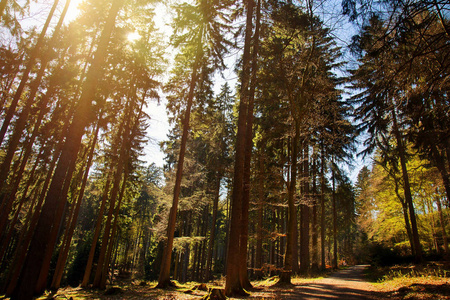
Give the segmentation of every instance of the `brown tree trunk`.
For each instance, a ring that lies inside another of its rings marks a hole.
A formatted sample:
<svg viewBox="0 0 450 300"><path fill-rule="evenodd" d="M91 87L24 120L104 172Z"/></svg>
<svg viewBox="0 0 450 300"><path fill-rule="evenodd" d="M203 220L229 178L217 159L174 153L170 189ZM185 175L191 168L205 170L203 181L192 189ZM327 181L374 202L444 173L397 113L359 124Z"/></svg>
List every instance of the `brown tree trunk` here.
<svg viewBox="0 0 450 300"><path fill-rule="evenodd" d="M242 195L244 191L244 169L245 155L246 135L248 107L248 92L250 77L251 50L252 22L254 4L253 0L246 0L247 13L243 59L243 65L241 83L241 97L239 107L235 152L235 162L233 182L233 188L231 200L231 212L230 229L227 254L226 273L225 293L228 297L239 295L247 295L243 289L240 277L240 251L241 247L240 243L241 229L246 224L242 224Z"/></svg>
<svg viewBox="0 0 450 300"><path fill-rule="evenodd" d="M96 248L101 229L101 225L103 220L103 214L106 207L106 203L108 196L111 182L109 177L103 188L103 193L101 201L101 205L99 211L95 228L92 242L86 266L85 271L81 285L81 287L86 287L89 283L91 272L93 266L93 262Z"/></svg>
<svg viewBox="0 0 450 300"><path fill-rule="evenodd" d="M51 286L53 290L59 288L63 273L65 264L67 259L73 235L76 225L86 185L90 169L94 155L94 152L97 141L100 125L99 125L101 117L98 122L93 136L84 174L79 193L76 201L75 202L75 208L71 218L70 224L65 235L63 246L60 251L57 262L56 268L53 277Z"/></svg>
<svg viewBox="0 0 450 300"><path fill-rule="evenodd" d="M280 282L290 284L292 273L294 267L293 264L297 262L297 257L298 253L294 253L294 246L299 241L295 238L298 229L297 208L295 204L296 200L295 197L297 177L298 160L300 127L299 123L296 119L294 122L295 129L293 138L291 140L291 162L290 179L288 191L288 217L286 235L286 246L284 260L284 268L280 276Z"/></svg>
<svg viewBox="0 0 450 300"><path fill-rule="evenodd" d="M215 234L215 230L217 219L218 205L220 194L220 182L221 184L222 174L219 172L217 172L216 185L215 189L215 193L213 205L212 223L211 225L209 241L208 248L205 273L203 280L207 282L211 279L212 259L213 250L214 246Z"/></svg>
<svg viewBox="0 0 450 300"><path fill-rule="evenodd" d="M440 223L441 227L442 234L444 246L445 256L446 254L447 260L450 255L448 244L448 240L445 227L446 226L446 222L445 222L443 213L441 201L439 197L437 196L435 197L438 210Z"/></svg>
<svg viewBox="0 0 450 300"><path fill-rule="evenodd" d="M121 182L123 186L125 183L121 181L123 177L124 161L125 157L120 156L115 172L113 186L111 191L109 208L108 211L100 252L96 270L93 283L93 287L99 288L101 284L101 281L103 273L103 266L105 263L108 247L109 243L113 242L111 238L111 229L113 220L113 216L116 210L116 201L120 192Z"/></svg>
<svg viewBox="0 0 450 300"><path fill-rule="evenodd" d="M181 140L179 156L177 165L177 169L173 197L172 206L170 210L167 231L167 239L165 245L157 287L158 288L165 288L171 285L170 276L170 268L176 222L177 211L178 207L179 197L181 190L181 183L183 172L183 168L185 156L187 139L188 137L191 109L193 102L195 88L198 80L198 71L202 53L200 48L197 53L196 61L194 62L189 89L185 112L183 120L183 128Z"/></svg>
<svg viewBox="0 0 450 300"><path fill-rule="evenodd" d="M239 273L242 287L247 290L251 289L252 285L248 277L247 263L248 231L248 219L250 198L251 178L251 161L253 145L253 121L254 117L253 113L254 107L254 97L257 81L257 63L259 43L260 13L261 0L258 0L256 10L256 19L255 32L253 38L252 64L251 71L250 89L248 96L247 119L245 139L244 170L242 205L241 224L240 247L240 269Z"/></svg>
<svg viewBox="0 0 450 300"><path fill-rule="evenodd" d="M40 211L45 199L46 192L50 183L61 149L61 145L58 145L47 173L46 178L40 192L39 197L35 206L31 205L26 217L23 228L21 232L15 256L11 265L11 270L8 275L6 294L11 295L15 288L26 257L27 251L33 235L33 228L35 228L39 220Z"/></svg>
<svg viewBox="0 0 450 300"><path fill-rule="evenodd" d="M319 252L318 245L318 201L317 178L317 158L314 158L312 179L313 181L313 188L312 192L313 196L312 229L312 260L311 269L313 273L317 273L319 271L318 250Z"/></svg>
<svg viewBox="0 0 450 300"><path fill-rule="evenodd" d="M101 289L105 289L108 275L109 266L111 262L111 258L113 249L114 248L117 231L119 215L122 201L124 197L124 193L126 188L126 184L128 179L128 172L126 167L123 176L122 184L117 205L114 212L114 222L112 226L112 230L111 235L109 239L109 242L105 244L107 246L107 250L105 258L102 265L98 264L97 268L101 268L100 282L98 287Z"/></svg>
<svg viewBox="0 0 450 300"><path fill-rule="evenodd" d="M258 194L259 194L257 206L257 214L256 237L255 262L255 277L260 280L263 276L262 266L263 256L263 237L264 203L264 187L265 189L264 180L264 160L263 156L264 154L262 150L259 156L259 179ZM261 143L261 145L265 145L264 139Z"/></svg>
<svg viewBox="0 0 450 300"><path fill-rule="evenodd" d="M408 204L402 196L400 195L399 190L399 181L396 175L397 174L390 174L394 182L395 188L395 192L397 196L397 197L401 203L405 222L405 227L410 245L412 255L415 256L415 245L413 241L413 237L411 228L411 224L409 219Z"/></svg>
<svg viewBox="0 0 450 300"><path fill-rule="evenodd" d="M393 125L394 135L396 139L397 143L397 147L400 160L401 167L404 187L404 192L405 200L408 206L410 217L412 233L414 243L415 253L415 258L417 262L421 262L423 260L422 247L420 241L415 213L411 190L407 168L406 163L406 153L403 142L402 135L399 129L398 124L395 108L392 109Z"/></svg>
<svg viewBox="0 0 450 300"><path fill-rule="evenodd" d="M430 145L432 156L432 157L437 168L440 173L446 193L447 199L447 205L450 205L450 180L449 173L446 168L444 156L440 153L436 145L432 140L430 143Z"/></svg>
<svg viewBox="0 0 450 300"><path fill-rule="evenodd" d="M333 159L332 174L332 202L333 224L333 254L332 265L333 269L337 269L338 267L338 251L337 230L337 214L336 199L335 178L335 168L334 161Z"/></svg>
<svg viewBox="0 0 450 300"><path fill-rule="evenodd" d="M305 275L309 272L310 268L310 216L309 181L309 154L308 145L305 141L303 152L303 163L302 161L303 169L303 195L302 202L300 206L301 221L300 232L300 273Z"/></svg>
<svg viewBox="0 0 450 300"><path fill-rule="evenodd" d="M22 179L23 174L28 161L32 153L32 147L37 136L39 132L39 127L41 123L44 116L44 109L41 109L39 113L38 117L34 125L33 131L29 139L26 144L23 157L20 163L19 169L14 173L14 181L12 189L10 193L9 199L4 203L2 210L0 214L0 232L3 232L5 224L6 226L7 217L10 212ZM48 100L53 93L53 88L49 88L49 90L40 103L41 107L46 107ZM9 165L7 170L4 171L6 175L9 171ZM35 164L37 164L37 160Z"/></svg>
<svg viewBox="0 0 450 300"><path fill-rule="evenodd" d="M321 172L320 176L321 184L320 205L321 207L321 233L320 231L321 239L321 269L324 270L326 269L325 250L325 233L326 229L325 224L325 153L323 143L322 141L321 148Z"/></svg>

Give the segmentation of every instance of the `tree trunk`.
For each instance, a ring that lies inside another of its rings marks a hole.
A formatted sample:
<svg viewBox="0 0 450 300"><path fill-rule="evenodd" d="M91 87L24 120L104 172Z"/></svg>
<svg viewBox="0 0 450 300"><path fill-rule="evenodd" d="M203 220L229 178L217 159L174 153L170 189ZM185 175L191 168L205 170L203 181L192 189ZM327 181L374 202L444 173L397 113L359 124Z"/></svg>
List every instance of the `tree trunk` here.
<svg viewBox="0 0 450 300"><path fill-rule="evenodd" d="M41 123L44 116L44 109L41 109L39 113L38 117L35 123L31 136L27 142L24 150L24 154L20 164L19 169L14 173L15 177L12 189L10 193L9 199L4 203L2 210L0 214L0 232L3 232L5 224L6 226L7 217L10 212L18 190L20 186L20 183L28 161L32 153L32 147L37 136L39 132L39 127ZM53 93L53 88L49 88L49 90L40 103L41 107L46 107L48 100ZM6 174L9 172L9 165L8 169L3 172Z"/></svg>
<svg viewBox="0 0 450 300"><path fill-rule="evenodd" d="M243 186L242 207L241 222L240 245L240 269L239 273L242 287L247 290L251 289L252 285L248 277L247 255L248 241L248 226L251 180L251 161L253 145L253 121L254 117L253 113L254 107L254 97L257 81L257 63L259 43L260 15L261 0L258 0L256 10L256 19L255 32L253 38L253 44L250 87L248 94L247 120L245 137L244 170Z"/></svg>
<svg viewBox="0 0 450 300"><path fill-rule="evenodd" d="M288 217L286 235L286 246L284 260L284 268L280 276L280 282L290 284L292 273L294 267L293 264L297 262L297 257L298 253L294 253L294 246L298 241L295 237L298 229L297 210L295 203L296 201L295 197L297 177L298 153L300 129L299 121L295 120L294 122L295 130L294 136L291 140L291 161L290 178L288 192Z"/></svg>
<svg viewBox="0 0 450 300"><path fill-rule="evenodd" d="M114 242L110 239L111 233L112 221L116 208L116 201L120 192L121 182L123 186L125 183L121 181L123 177L124 159L126 159L122 156L119 156L118 164L116 168L112 190L111 189L110 202L106 222L103 236L101 248L93 283L93 287L98 287L99 289L103 273L103 266L105 262L108 246L108 244Z"/></svg>
<svg viewBox="0 0 450 300"><path fill-rule="evenodd" d="M92 242L86 266L85 271L81 285L81 287L86 287L89 283L96 248L101 229L101 225L103 220L103 214L106 207L106 203L109 192L111 182L110 178L108 178L103 189L103 193L100 206Z"/></svg>
<svg viewBox="0 0 450 300"><path fill-rule="evenodd" d="M259 180L258 193L257 214L256 237L255 262L255 277L260 280L263 276L262 265L263 258L262 260L263 252L263 225L264 217L263 219L264 210L264 187L265 189L264 180L264 174L263 176L264 168L264 162L263 153L260 153L259 158ZM261 145L265 145L264 139L261 143Z"/></svg>
<svg viewBox="0 0 450 300"><path fill-rule="evenodd" d="M317 178L317 157L314 157L313 165L312 178L313 182L312 191L313 202L312 221L312 260L311 269L313 273L317 273L319 271L318 252L319 251L318 246L318 201Z"/></svg>
<svg viewBox="0 0 450 300"><path fill-rule="evenodd" d="M303 152L304 153L303 158L303 194L302 201L300 207L301 212L300 245L300 273L305 275L309 272L310 268L310 210L309 179L309 154L308 143L305 142Z"/></svg>
<svg viewBox="0 0 450 300"><path fill-rule="evenodd" d="M220 194L220 185L222 177L222 176L221 172L217 172L215 195L213 205L212 223L211 225L207 256L205 274L203 279L206 283L207 282L211 279L212 259L213 250L214 246L215 234L215 230L217 219L218 205Z"/></svg>
<svg viewBox="0 0 450 300"><path fill-rule="evenodd" d="M29 177L25 186L23 189L22 196L19 202L18 207L15 208L15 212L13 218L9 223L9 227L8 232L3 238L0 251L0 263L2 260L10 243L12 236L15 231L15 227L23 206L29 197L27 196L29 187L31 186L34 180L34 175L39 163L40 158L43 156L44 150L45 149L41 149L41 151L37 157L29 176ZM12 203L13 203L16 198L15 196L19 186L18 182L9 196L11 199L7 200ZM6 228L6 223L9 217L5 214L3 222L4 222ZM33 205L34 201L30 205L30 211ZM26 220L23 224L27 224ZM1 231L0 232L3 232L3 228Z"/></svg>
<svg viewBox="0 0 450 300"><path fill-rule="evenodd" d="M440 198L437 196L435 197L438 210L440 223L442 232L443 241L444 245L444 249L446 257L448 258L450 253L449 252L448 241L445 227L446 223L444 219L444 217L441 202Z"/></svg>
<svg viewBox="0 0 450 300"><path fill-rule="evenodd" d="M413 241L413 237L411 228L411 224L409 220L408 205L404 198L400 195L399 190L399 185L398 180L395 174L390 174L393 179L395 187L395 192L397 196L397 197L401 203L405 222L405 228L407 232L408 239L410 244L411 250L412 255L415 256L415 245Z"/></svg>
<svg viewBox="0 0 450 300"><path fill-rule="evenodd" d="M320 234L321 236L321 269L324 270L326 269L325 250L325 229L326 231L325 224L325 153L323 143L322 141L321 148L321 176L321 192L320 196L321 216L321 230Z"/></svg>
<svg viewBox="0 0 450 300"><path fill-rule="evenodd" d="M20 273L27 255L27 251L33 235L33 230L38 222L42 205L43 205L48 187L50 183L61 149L61 145L58 145L54 156L50 165L43 185L37 203L34 208L30 206L19 240L15 256L13 260L11 271L8 275L6 294L11 295L18 282Z"/></svg>
<svg viewBox="0 0 450 300"><path fill-rule="evenodd" d="M333 159L332 174L332 202L333 224L333 256L332 265L333 269L337 269L338 267L338 253L337 228L337 213L336 200L335 179L335 168L334 161Z"/></svg>
<svg viewBox="0 0 450 300"><path fill-rule="evenodd" d="M191 78L183 123L183 128L178 161L177 166L176 178L174 188L172 206L170 210L167 231L167 238L163 254L157 288L165 288L171 285L170 276L170 268L176 222L176 218L180 193L181 191L181 183L183 172L183 168L185 156L187 139L188 138L191 109L193 102L195 88L198 80L198 71L202 54L201 49L198 49L197 56L194 63Z"/></svg>
<svg viewBox="0 0 450 300"><path fill-rule="evenodd" d="M422 249L420 242L415 213L411 190L407 168L406 163L406 152L403 143L402 135L398 126L396 113L394 107L392 110L393 123L393 127L394 133L397 143L397 147L400 160L401 167L404 187L404 192L405 200L408 205L409 212L410 216L411 226L414 244L415 252L415 258L417 262L421 262L423 260Z"/></svg>
<svg viewBox="0 0 450 300"><path fill-rule="evenodd" d="M102 268L101 271L99 286L97 286L101 289L105 289L108 275L109 266L111 261L111 257L115 242L117 231L119 215L122 201L124 197L124 193L126 188L126 184L128 179L128 171L126 167L124 172L121 189L119 196L118 202L114 212L114 222L112 226L112 230L111 235L109 239L110 243L106 243L107 249L106 255L102 265L98 264L97 268Z"/></svg>
<svg viewBox="0 0 450 300"><path fill-rule="evenodd" d="M241 83L241 99L240 99L235 151L235 162L233 182L233 189L231 199L232 203L229 240L227 253L226 274L225 293L228 297L239 295L245 295L240 278L240 260L241 250L240 239L242 226L246 226L246 224L242 224L242 195L244 191L244 167L245 157L246 135L248 107L248 92L250 77L250 54L252 30L252 21L254 4L253 0L246 0L247 8L247 13L243 59L243 65Z"/></svg>
<svg viewBox="0 0 450 300"><path fill-rule="evenodd" d="M437 168L440 173L446 193L447 199L447 205L450 206L450 183L449 172L448 172L445 164L445 160L437 148L436 144L432 141L430 143L431 153L432 153L431 157L432 157Z"/></svg>

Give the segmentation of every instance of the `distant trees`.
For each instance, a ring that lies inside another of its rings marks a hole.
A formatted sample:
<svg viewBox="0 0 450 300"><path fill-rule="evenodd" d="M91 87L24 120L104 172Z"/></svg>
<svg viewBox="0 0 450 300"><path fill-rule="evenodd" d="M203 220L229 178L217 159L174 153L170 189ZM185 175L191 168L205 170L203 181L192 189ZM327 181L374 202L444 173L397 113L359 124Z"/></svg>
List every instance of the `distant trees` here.
<svg viewBox="0 0 450 300"><path fill-rule="evenodd" d="M381 149L381 159L385 166L389 167L393 177L401 171L402 178L397 181L403 188L403 197L407 223L409 223L412 250L418 260L422 260L422 254L407 164L409 153L407 146L409 142L435 165L440 172L445 190L448 191L448 167L446 150L449 136L444 137L439 132L447 132L447 117L439 113L432 113L435 108L448 105L446 98L439 95L446 84L437 78L448 73L443 53L448 36L446 32L447 21L441 16L442 10L449 9L448 5L436 2L434 6L425 1L416 1L406 2L399 6L387 1L386 5L393 8L391 15L376 14L367 21L359 36L354 41L354 47L361 55L361 66L353 72L354 87L361 91L352 98L357 105L356 114L361 122L361 129L369 131L369 137L365 143L369 152L376 148ZM429 73L420 71L426 60L426 64L441 66ZM427 138L433 135L433 143ZM438 124L439 129L431 124ZM441 122L436 120L442 116ZM430 114L434 116L429 119Z"/></svg>
<svg viewBox="0 0 450 300"><path fill-rule="evenodd" d="M367 167L361 170L358 180L357 207L357 223L366 235L365 239L393 249L398 253L405 255L411 254L411 230L407 212L404 202L402 191L403 187L399 183L401 176L392 174L391 170L380 163L375 163L370 171ZM436 184L441 184L436 178L438 172L435 167L430 167L416 155L409 160L408 166L410 170L411 186L418 224L420 240L424 250L428 253L446 254L448 250L447 239L445 235L448 229L446 224L440 222L441 218L448 214L448 210L442 210L441 201L445 193L436 188Z"/></svg>

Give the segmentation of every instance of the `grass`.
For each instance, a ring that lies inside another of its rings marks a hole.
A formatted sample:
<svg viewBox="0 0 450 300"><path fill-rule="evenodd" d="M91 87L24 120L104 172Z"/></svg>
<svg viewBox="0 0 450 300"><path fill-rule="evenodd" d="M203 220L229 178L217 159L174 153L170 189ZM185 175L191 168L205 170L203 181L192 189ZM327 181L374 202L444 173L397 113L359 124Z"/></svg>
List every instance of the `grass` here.
<svg viewBox="0 0 450 300"><path fill-rule="evenodd" d="M389 267L371 267L368 272L367 277L373 284L376 289L384 294L386 298L395 299L450 299L450 271L446 265L434 263L419 265L400 265Z"/></svg>

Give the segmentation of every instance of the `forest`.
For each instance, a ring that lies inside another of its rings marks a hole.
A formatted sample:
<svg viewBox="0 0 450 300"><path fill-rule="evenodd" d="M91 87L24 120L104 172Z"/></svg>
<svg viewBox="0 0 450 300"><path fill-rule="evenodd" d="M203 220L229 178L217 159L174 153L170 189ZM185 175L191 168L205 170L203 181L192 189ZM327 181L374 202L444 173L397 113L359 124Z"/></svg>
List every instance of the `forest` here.
<svg viewBox="0 0 450 300"><path fill-rule="evenodd" d="M11 299L29 299L68 286L101 290L126 280L153 282L157 289L169 289L178 283L222 281L225 296L248 296L254 280L276 277L279 284L291 284L294 278L311 276L357 264L385 266L434 262L449 266L448 233L450 229L450 2L443 0L96 0L0 0L0 294ZM166 108L169 132L158 145L165 159L161 165L147 150L152 132L164 130L150 118L155 104Z"/></svg>

